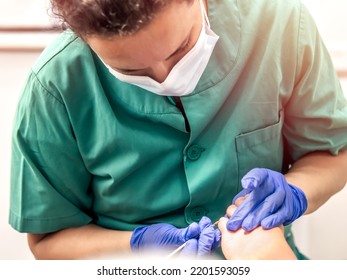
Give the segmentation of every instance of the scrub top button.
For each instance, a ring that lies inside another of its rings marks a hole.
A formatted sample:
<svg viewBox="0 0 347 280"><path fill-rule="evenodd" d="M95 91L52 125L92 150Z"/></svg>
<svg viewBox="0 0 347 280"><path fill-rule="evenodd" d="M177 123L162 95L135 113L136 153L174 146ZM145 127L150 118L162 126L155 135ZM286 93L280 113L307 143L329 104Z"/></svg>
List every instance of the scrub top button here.
<svg viewBox="0 0 347 280"><path fill-rule="evenodd" d="M200 158L201 154L201 152L204 150L197 145L193 145L189 147L187 151L187 155L190 160L194 161Z"/></svg>
<svg viewBox="0 0 347 280"><path fill-rule="evenodd" d="M200 219L208 213L208 212L205 208L201 207L197 207L193 208L191 212L191 216L192 220L197 222L201 220Z"/></svg>

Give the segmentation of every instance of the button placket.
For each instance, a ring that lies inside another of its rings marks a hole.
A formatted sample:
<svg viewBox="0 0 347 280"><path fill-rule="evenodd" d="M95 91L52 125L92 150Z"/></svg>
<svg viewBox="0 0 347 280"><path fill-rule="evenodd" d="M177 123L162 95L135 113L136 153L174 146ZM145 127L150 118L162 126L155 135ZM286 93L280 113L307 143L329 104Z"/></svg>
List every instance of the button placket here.
<svg viewBox="0 0 347 280"><path fill-rule="evenodd" d="M200 221L200 219L204 216L206 216L208 212L204 207L199 206L194 208L191 211L191 215L190 215L192 220L196 222Z"/></svg>
<svg viewBox="0 0 347 280"><path fill-rule="evenodd" d="M205 150L198 145L193 145L189 147L187 151L187 156L190 160L195 161L199 159L201 155L201 153Z"/></svg>

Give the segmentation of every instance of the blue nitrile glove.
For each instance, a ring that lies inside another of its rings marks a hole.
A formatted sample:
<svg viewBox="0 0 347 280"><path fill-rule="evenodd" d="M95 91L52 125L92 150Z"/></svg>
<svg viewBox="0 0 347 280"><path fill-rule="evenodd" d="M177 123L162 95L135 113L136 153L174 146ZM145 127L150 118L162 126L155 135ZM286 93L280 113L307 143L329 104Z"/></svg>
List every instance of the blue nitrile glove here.
<svg viewBox="0 0 347 280"><path fill-rule="evenodd" d="M211 221L208 217L204 216L200 219L199 225L201 232L198 241L198 246L197 257L202 257L207 255L211 255L212 253L216 251L216 250L220 244L221 236L219 229L214 229L214 228Z"/></svg>
<svg viewBox="0 0 347 280"><path fill-rule="evenodd" d="M192 259L196 258L198 249L198 239L191 239L189 240L188 240L186 245L185 246L179 254L179 258L187 258Z"/></svg>
<svg viewBox="0 0 347 280"><path fill-rule="evenodd" d="M199 222L199 226L201 231L200 235L198 239L193 239L189 240L186 246L182 250L179 257L186 257L184 256L190 257L194 256L198 258L202 258L211 255L219 247L221 238L221 234L219 229L214 229L211 221L207 216L203 216ZM195 255L191 253L196 252Z"/></svg>
<svg viewBox="0 0 347 280"><path fill-rule="evenodd" d="M172 225L163 223L154 224L153 225L137 227L132 234L130 242L131 249L135 252L140 251L151 250L170 249L178 247L188 240L194 238L198 238L201 231L199 226L197 223L193 223L187 227L178 229ZM197 254L194 251L193 254Z"/></svg>
<svg viewBox="0 0 347 280"><path fill-rule="evenodd" d="M227 223L227 229L233 231L237 230L241 227L246 231L250 231L260 225L265 229L269 229L281 225L287 225L291 223L303 214L307 208L307 200L303 191L296 187L287 183L284 176L280 173L268 169L260 168L254 168L242 178L241 182L243 190L234 197L233 204L237 198L242 197L248 194L248 197L239 205L234 213Z"/></svg>

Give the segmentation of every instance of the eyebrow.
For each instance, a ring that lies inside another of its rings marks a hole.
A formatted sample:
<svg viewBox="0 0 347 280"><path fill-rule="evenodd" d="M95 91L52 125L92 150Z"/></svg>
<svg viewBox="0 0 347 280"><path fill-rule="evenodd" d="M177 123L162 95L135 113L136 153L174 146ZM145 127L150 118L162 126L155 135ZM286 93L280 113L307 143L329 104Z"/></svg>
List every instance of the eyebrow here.
<svg viewBox="0 0 347 280"><path fill-rule="evenodd" d="M188 42L191 35L191 30L184 40L178 48L170 55L165 59L165 61L169 60L172 57L178 54ZM145 69L147 68L137 69L128 69L120 68L116 68L117 70L130 73L133 72L140 71Z"/></svg>

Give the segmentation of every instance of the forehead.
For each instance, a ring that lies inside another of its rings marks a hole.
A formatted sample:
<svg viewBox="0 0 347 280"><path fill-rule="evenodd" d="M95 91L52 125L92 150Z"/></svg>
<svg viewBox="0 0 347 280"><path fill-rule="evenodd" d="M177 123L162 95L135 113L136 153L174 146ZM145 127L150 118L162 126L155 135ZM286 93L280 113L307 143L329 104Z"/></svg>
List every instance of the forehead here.
<svg viewBox="0 0 347 280"><path fill-rule="evenodd" d="M96 36L92 36L86 39L91 48L99 55L104 62L113 67L118 68L141 68L146 67L151 63L165 59L180 46L189 33L196 21L196 15L200 8L196 9L197 4L200 5L197 1L192 4L187 1L173 1L173 3L163 8L149 24L131 36L105 38Z"/></svg>

